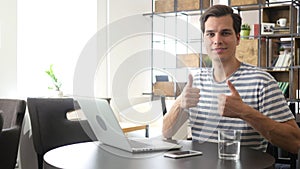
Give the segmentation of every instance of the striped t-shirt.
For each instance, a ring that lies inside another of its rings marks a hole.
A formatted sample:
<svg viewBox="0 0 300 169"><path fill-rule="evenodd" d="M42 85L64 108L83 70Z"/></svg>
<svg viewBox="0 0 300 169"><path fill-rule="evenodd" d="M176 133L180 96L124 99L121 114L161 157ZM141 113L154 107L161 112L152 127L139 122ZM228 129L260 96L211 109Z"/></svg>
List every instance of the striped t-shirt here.
<svg viewBox="0 0 300 169"><path fill-rule="evenodd" d="M201 141L218 142L217 133L218 129L234 129L242 131L241 141L241 145L264 151L266 150L268 141L263 137L244 121L238 118L223 117L218 114L218 100L217 98L219 94L231 94L231 93L226 83L226 80L222 82L216 82L212 77L212 69L204 69L198 71L194 77L194 86L200 88L200 97L198 105L194 108L190 108L190 126L192 130L192 139ZM275 79L268 73L256 67L241 62L241 67L228 78L239 93L244 103L245 103L272 119L279 122L283 122L294 118L282 93Z"/></svg>

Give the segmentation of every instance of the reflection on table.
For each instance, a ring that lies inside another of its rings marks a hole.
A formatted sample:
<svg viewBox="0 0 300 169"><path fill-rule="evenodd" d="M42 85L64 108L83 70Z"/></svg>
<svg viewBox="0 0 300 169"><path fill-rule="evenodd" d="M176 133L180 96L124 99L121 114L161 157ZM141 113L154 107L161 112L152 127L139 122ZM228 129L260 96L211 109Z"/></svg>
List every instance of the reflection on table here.
<svg viewBox="0 0 300 169"><path fill-rule="evenodd" d="M68 168L77 169L153 169L193 169L197 168L214 169L250 169L273 168L275 160L272 156L266 153L255 150L245 147L241 147L241 156L239 160L235 161L218 159L217 148L217 144L213 143L199 143L201 142L182 140L184 141L176 141L183 146L182 150L188 150L190 149L204 152L202 156L197 156L178 159L173 159L164 157L162 152L140 153L134 154L98 143L100 142L93 142L74 144L54 149L45 154L44 159L44 168L47 169Z"/></svg>

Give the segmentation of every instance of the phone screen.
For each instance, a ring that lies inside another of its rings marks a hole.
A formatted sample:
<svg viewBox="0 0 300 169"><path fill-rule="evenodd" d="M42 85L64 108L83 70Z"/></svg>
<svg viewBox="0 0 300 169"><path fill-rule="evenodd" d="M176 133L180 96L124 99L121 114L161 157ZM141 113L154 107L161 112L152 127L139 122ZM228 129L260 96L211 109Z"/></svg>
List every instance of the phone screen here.
<svg viewBox="0 0 300 169"><path fill-rule="evenodd" d="M181 151L176 151L166 152L164 155L165 157L176 158L188 157L191 156L202 155L202 152L198 151L190 150L185 150Z"/></svg>
<svg viewBox="0 0 300 169"><path fill-rule="evenodd" d="M193 153L190 151L177 151L179 152L175 152L172 154L177 155L183 155Z"/></svg>

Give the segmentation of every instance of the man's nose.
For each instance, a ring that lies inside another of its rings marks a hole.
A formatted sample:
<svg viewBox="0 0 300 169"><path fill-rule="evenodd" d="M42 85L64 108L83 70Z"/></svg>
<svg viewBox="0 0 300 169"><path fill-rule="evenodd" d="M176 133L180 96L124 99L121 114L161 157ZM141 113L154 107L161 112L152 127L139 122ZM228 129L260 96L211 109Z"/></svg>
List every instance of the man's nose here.
<svg viewBox="0 0 300 169"><path fill-rule="evenodd" d="M222 37L218 34L216 34L213 41L214 45L217 45L222 43Z"/></svg>

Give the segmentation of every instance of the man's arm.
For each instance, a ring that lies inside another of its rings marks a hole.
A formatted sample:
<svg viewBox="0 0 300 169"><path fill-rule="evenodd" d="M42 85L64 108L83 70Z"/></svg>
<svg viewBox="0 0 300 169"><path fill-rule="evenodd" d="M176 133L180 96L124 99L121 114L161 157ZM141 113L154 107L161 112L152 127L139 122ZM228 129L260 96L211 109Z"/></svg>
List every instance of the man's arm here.
<svg viewBox="0 0 300 169"><path fill-rule="evenodd" d="M200 89L193 87L192 86L193 82L193 78L192 75L189 75L187 84L186 85L183 90L182 94L178 97L168 113L164 116L163 123L163 127L162 132L164 137L166 138L170 138L173 136L189 117L188 110L189 108L197 106L198 101L199 103L200 93L199 95Z"/></svg>
<svg viewBox="0 0 300 169"><path fill-rule="evenodd" d="M300 147L300 129L299 129L297 124L296 124L295 120L291 120L284 122L280 123L273 120L265 116L256 110L250 107L249 106L249 110L245 109L247 113L244 114L241 118L254 128L270 142L275 145L284 149L292 153L298 153L298 151Z"/></svg>
<svg viewBox="0 0 300 169"><path fill-rule="evenodd" d="M188 112L184 111L181 107L181 97L178 97L168 113L164 116L163 121L163 127L162 132L164 137L166 138L170 138L175 134L188 118Z"/></svg>
<svg viewBox="0 0 300 169"><path fill-rule="evenodd" d="M228 96L222 94L219 98L219 102L220 114L227 117L239 118L247 122L251 126L255 129L271 143L288 151L294 153L298 153L300 146L300 130L294 119L284 122L280 123L273 120L251 107L243 102L238 93L229 80L228 85L231 91L232 95Z"/></svg>

